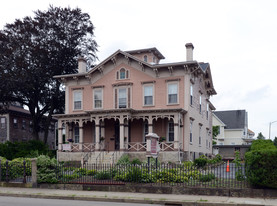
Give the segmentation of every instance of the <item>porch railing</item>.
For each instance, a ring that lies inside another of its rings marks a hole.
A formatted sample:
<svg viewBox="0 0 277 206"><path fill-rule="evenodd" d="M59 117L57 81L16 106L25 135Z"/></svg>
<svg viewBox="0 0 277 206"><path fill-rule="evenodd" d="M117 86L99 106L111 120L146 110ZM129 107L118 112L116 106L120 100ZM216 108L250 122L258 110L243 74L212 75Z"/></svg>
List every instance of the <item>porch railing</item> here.
<svg viewBox="0 0 277 206"><path fill-rule="evenodd" d="M128 145L127 150L130 151L134 151L139 152L146 151L146 146L147 148L146 142L129 142ZM174 142L161 142L160 145L160 151L175 151L174 146ZM181 147L181 143L179 143L179 150Z"/></svg>

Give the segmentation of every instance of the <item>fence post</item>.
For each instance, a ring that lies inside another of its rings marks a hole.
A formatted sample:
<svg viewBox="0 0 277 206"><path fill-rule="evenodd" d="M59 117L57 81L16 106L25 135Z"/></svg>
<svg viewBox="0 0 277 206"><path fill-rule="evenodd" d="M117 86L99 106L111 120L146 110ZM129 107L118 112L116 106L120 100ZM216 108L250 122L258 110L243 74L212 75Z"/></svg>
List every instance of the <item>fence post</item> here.
<svg viewBox="0 0 277 206"><path fill-rule="evenodd" d="M8 159L6 162L6 182L10 181L9 180L9 170Z"/></svg>
<svg viewBox="0 0 277 206"><path fill-rule="evenodd" d="M24 159L23 164L23 183L26 183L26 162Z"/></svg>
<svg viewBox="0 0 277 206"><path fill-rule="evenodd" d="M33 188L37 188L37 158L33 158L32 160L31 158L32 170L32 186Z"/></svg>
<svg viewBox="0 0 277 206"><path fill-rule="evenodd" d="M2 180L2 169L1 158L0 161L0 183Z"/></svg>

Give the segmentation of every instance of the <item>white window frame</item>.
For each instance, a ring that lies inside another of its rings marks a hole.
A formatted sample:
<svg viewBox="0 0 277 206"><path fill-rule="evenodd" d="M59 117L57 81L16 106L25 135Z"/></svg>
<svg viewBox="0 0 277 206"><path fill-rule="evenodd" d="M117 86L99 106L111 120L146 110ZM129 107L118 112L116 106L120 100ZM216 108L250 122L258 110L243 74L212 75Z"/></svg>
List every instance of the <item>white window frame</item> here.
<svg viewBox="0 0 277 206"><path fill-rule="evenodd" d="M80 139L80 129L78 125L77 124L74 128L74 143L79 143Z"/></svg>
<svg viewBox="0 0 277 206"><path fill-rule="evenodd" d="M103 88L96 88L94 89L93 90L93 108L96 109L102 109L103 107ZM96 103L97 99L95 98L95 94L98 92L100 92L100 99L97 101L101 101L101 105L99 108Z"/></svg>
<svg viewBox="0 0 277 206"><path fill-rule="evenodd" d="M174 124L173 120L169 120L171 121L168 121L168 142L174 142L174 135L175 137L174 130ZM173 134L173 140L170 140L170 134Z"/></svg>
<svg viewBox="0 0 277 206"><path fill-rule="evenodd" d="M193 120L190 120L190 134L189 139L190 137L190 142L192 145L193 139Z"/></svg>
<svg viewBox="0 0 277 206"><path fill-rule="evenodd" d="M128 88L126 87L119 87L117 91L117 101L116 99L117 103L119 109L123 108L127 108L128 106ZM126 100L125 107L120 107L120 100L119 102L120 96L120 90L125 90L125 96Z"/></svg>
<svg viewBox="0 0 277 206"><path fill-rule="evenodd" d="M143 105L146 106L154 106L155 105L154 102L154 93L155 93L154 89L154 85L152 84L147 84L143 85ZM145 104L145 96L146 98L145 93L145 89L148 87L152 87L152 104Z"/></svg>
<svg viewBox="0 0 277 206"><path fill-rule="evenodd" d="M81 90L74 90L73 93L73 110L82 110L83 108L83 91ZM74 96L78 94L76 93L80 93L81 97L80 106L80 108L76 108L75 106L75 102L79 102L80 101L75 101L75 97L77 96Z"/></svg>
<svg viewBox="0 0 277 206"><path fill-rule="evenodd" d="M18 128L18 123L17 118L14 118L13 121L13 126L14 128Z"/></svg>
<svg viewBox="0 0 277 206"><path fill-rule="evenodd" d="M1 117L1 127L3 130L6 126L6 118L5 117Z"/></svg>
<svg viewBox="0 0 277 206"><path fill-rule="evenodd" d="M202 127L203 126L199 125L199 146L203 145L202 144L202 140L201 133Z"/></svg>
<svg viewBox="0 0 277 206"><path fill-rule="evenodd" d="M167 104L170 105L174 105L179 104L179 83L177 82L171 82L167 83ZM176 96L177 94L176 102L170 103L169 101L169 97L170 93L169 95L169 89L171 85L176 85L177 89L177 91Z"/></svg>
<svg viewBox="0 0 277 206"><path fill-rule="evenodd" d="M190 90L190 105L193 105L193 86L191 83Z"/></svg>
<svg viewBox="0 0 277 206"><path fill-rule="evenodd" d="M199 101L199 111L201 114L202 110L202 96L200 92Z"/></svg>

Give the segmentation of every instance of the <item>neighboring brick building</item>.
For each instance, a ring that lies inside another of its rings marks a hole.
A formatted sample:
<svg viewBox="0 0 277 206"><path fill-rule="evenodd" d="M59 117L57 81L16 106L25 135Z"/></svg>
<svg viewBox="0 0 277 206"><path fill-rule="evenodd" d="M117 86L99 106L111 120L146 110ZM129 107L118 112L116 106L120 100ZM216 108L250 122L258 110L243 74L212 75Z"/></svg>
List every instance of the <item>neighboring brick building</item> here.
<svg viewBox="0 0 277 206"><path fill-rule="evenodd" d="M105 156L111 155L111 159L119 151L119 156L124 153L132 157L145 158L146 146L145 134L154 132L164 139L160 144L161 151L159 157L160 161L169 161L192 160L203 154L208 156L212 154L212 115L211 111L215 109L210 100L210 96L216 94L214 87L209 63L198 62L193 59L193 44L186 44L187 56L186 62L160 63L164 57L156 48L152 48L128 51L117 51L89 71L86 71L86 62L83 58L79 59L78 74L73 74L57 76L65 85L65 114L55 115L59 124L59 146L58 156L59 160L69 160L76 161L87 158L90 163L96 158L101 150L105 150ZM69 139L74 141L70 148L63 141L63 130L65 134L65 140Z"/></svg>
<svg viewBox="0 0 277 206"><path fill-rule="evenodd" d="M0 114L0 142L2 143L7 141L14 142L18 142L31 140L33 139L32 134L32 122L30 112L19 105L13 105L8 107L8 109L6 114ZM55 123L56 121L54 120L49 131L48 138L48 144L50 149L56 149L55 138ZM43 140L43 133L39 133L40 140Z"/></svg>

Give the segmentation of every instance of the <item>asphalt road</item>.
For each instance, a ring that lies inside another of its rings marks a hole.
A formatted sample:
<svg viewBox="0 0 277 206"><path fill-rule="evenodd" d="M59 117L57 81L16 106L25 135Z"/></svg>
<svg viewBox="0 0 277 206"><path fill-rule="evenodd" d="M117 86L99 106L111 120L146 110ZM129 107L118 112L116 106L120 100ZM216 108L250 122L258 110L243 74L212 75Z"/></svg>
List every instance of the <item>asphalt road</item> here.
<svg viewBox="0 0 277 206"><path fill-rule="evenodd" d="M123 203L119 202L119 203L114 202L110 202L90 201L86 201L70 200L50 199L30 198L14 197L10 197L0 196L0 206L51 206L77 206L75 205L84 206L151 206L155 206L155 204L147 204L127 203Z"/></svg>

